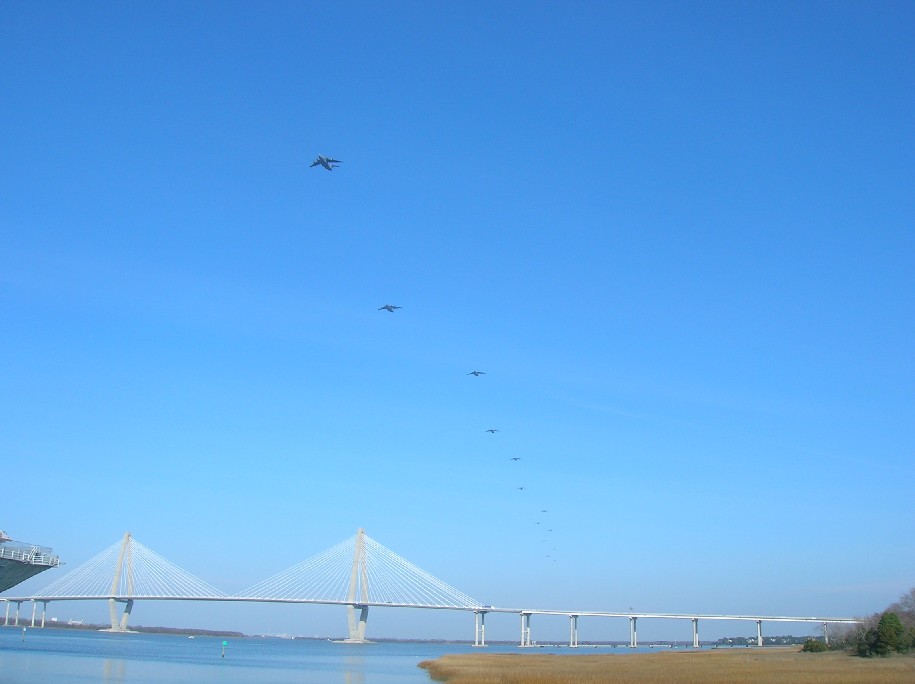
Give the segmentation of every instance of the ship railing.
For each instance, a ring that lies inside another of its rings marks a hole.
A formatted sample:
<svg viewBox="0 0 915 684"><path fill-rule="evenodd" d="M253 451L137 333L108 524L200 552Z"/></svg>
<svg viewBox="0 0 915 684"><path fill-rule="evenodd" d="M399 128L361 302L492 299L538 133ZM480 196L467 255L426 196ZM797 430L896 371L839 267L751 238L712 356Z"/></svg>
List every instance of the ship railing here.
<svg viewBox="0 0 915 684"><path fill-rule="evenodd" d="M41 565L53 567L60 565L59 557L51 553L50 549L34 546L14 546L4 545L0 547L0 558L5 559L13 560L33 565Z"/></svg>

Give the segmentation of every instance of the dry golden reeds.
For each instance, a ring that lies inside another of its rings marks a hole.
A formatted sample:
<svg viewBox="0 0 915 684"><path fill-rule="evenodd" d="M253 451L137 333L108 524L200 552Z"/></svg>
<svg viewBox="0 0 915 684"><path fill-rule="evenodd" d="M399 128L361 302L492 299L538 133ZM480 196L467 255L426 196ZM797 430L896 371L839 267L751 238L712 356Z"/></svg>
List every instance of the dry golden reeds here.
<svg viewBox="0 0 915 684"><path fill-rule="evenodd" d="M634 682L644 684L915 684L915 656L861 659L842 652L810 654L794 649L766 648L762 649L729 649L649 654L600 655L487 654L468 654L446 655L434 660L420 663L433 680L454 684L601 684Z"/></svg>

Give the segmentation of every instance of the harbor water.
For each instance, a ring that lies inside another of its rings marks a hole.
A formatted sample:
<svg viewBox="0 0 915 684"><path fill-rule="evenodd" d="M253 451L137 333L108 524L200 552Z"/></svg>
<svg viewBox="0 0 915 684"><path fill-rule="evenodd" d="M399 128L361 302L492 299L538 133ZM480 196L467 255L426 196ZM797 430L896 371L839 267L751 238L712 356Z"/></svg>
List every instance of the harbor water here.
<svg viewBox="0 0 915 684"><path fill-rule="evenodd" d="M477 650L470 644L415 642L383 642L355 645L315 639L189 637L177 635L138 633L121 634L68 629L0 627L0 684L159 684L175 682L233 684L417 684L432 681L418 663L449 653L492 652L519 652L517 645L492 645ZM539 653L595 653L593 648L546 647L531 649ZM632 652L628 649L607 647L600 652Z"/></svg>

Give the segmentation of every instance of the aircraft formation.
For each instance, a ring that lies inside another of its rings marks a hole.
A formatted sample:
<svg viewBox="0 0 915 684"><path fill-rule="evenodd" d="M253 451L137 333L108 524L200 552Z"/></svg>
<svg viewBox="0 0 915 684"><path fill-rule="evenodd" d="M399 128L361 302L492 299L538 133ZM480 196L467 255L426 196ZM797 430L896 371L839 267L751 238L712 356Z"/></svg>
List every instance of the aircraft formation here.
<svg viewBox="0 0 915 684"><path fill-rule="evenodd" d="M557 562L552 552L556 552L556 547L553 546L553 540L547 538L554 530L545 526L540 528L541 532L541 542L546 545L550 553L545 553L545 556L555 562ZM392 312L403 307L386 304L378 308L379 311L383 310ZM487 371L477 370L472 370L465 375L479 377L487 374ZM483 431L493 435L502 431L497 428L488 428ZM515 489L522 494L527 491L527 486L519 486ZM519 462L522 458L518 456L513 456L508 459L515 463ZM535 520L534 524L538 526L542 526L544 520ZM548 509L540 509L539 514L543 515L548 513Z"/></svg>
<svg viewBox="0 0 915 684"><path fill-rule="evenodd" d="M310 167L321 166L330 171L338 167L341 161L319 154ZM554 540L546 538L553 530L542 525L543 520L535 520L534 524L541 527L541 542L546 545L548 551L556 552L556 548L552 545ZM387 303L380 306L377 310L392 313L403 308L402 306ZM488 373L484 371L475 369L470 371L466 375L478 378ZM519 486L515 488L522 496L529 490L525 486ZM492 435L502 431L497 428L490 428L483 431ZM513 456L508 459L516 464L523 459L519 456ZM546 557L556 562L555 558L551 552L545 552ZM548 513L548 509L543 508L538 511L541 516Z"/></svg>

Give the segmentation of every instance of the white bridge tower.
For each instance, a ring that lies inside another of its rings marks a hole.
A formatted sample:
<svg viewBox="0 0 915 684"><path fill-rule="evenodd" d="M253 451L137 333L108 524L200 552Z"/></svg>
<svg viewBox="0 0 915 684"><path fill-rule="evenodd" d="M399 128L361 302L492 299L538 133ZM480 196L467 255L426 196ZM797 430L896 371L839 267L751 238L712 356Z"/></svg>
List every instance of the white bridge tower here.
<svg viewBox="0 0 915 684"><path fill-rule="evenodd" d="M349 635L345 643L366 643L365 635L368 613L368 573L365 549L365 536L363 528L359 528L355 539L353 559L347 597L348 603L347 607ZM357 620L356 613L357 607L361 611Z"/></svg>

